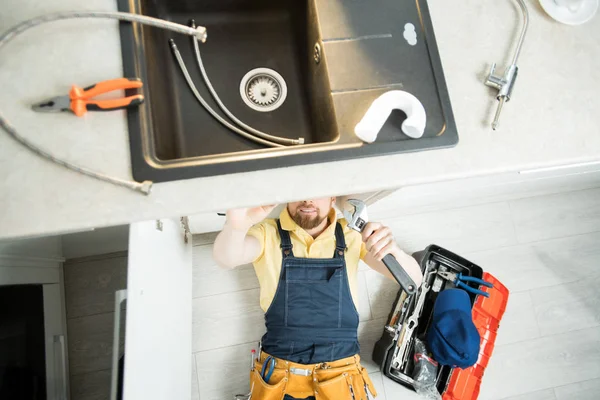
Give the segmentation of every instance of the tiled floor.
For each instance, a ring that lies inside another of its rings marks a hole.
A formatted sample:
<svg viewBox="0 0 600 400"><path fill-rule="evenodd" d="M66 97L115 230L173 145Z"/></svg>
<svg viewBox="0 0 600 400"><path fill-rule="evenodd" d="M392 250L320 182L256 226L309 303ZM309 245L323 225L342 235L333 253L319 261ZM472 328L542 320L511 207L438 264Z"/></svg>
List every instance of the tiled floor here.
<svg viewBox="0 0 600 400"><path fill-rule="evenodd" d="M600 188L581 191L395 217L391 215L383 221L391 226L401 246L408 252L419 250L432 243L445 247L477 263L500 279L511 291L509 305L501 326L494 354L485 375L480 396L481 400L507 399L514 400L590 400L600 398L600 293L596 283L600 275ZM227 271L219 269L211 258L211 245L204 242L194 247L193 377L192 398L203 400L229 400L234 394L248 392L248 368L250 353L263 333L263 315L258 303L258 283L250 265ZM378 399L418 399L415 394L384 378L370 358L373 343L379 338L397 289L394 285L363 265L359 273L361 322L359 331L364 362L371 374L379 393Z"/></svg>

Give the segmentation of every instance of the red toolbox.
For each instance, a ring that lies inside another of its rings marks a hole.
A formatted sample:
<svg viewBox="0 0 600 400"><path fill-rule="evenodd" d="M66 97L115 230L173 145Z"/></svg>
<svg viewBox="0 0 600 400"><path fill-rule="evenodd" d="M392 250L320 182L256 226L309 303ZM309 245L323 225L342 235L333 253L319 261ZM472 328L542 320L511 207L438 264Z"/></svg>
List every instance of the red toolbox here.
<svg viewBox="0 0 600 400"><path fill-rule="evenodd" d="M478 396L485 369L492 354L500 321L505 311L509 295L508 289L492 275L483 271L481 267L447 250L435 245L430 245L423 251L414 254L425 275L434 270L448 271L479 278L492 283L494 287L490 288L472 283L468 285L490 294L489 298L469 293L471 299L473 320L481 338L480 353L475 365L466 369L453 368L448 366L440 366L436 380L436 385L444 400L475 400ZM432 287L425 297L425 302L412 338L408 345L408 355L403 363L398 364L398 358L394 357L403 323L415 306L417 295L408 298L403 291L399 290L380 340L376 343L373 354L373 360L379 364L384 375L407 388L415 389L412 375L414 368L414 337L424 338L432 320L433 306L439 292L455 286L450 282L442 280L436 275L430 275L432 279L429 283Z"/></svg>
<svg viewBox="0 0 600 400"><path fill-rule="evenodd" d="M500 322L505 311L508 300L509 293L508 289L493 276L488 273L483 273L483 279L494 284L494 288L481 287L481 289L489 293L491 297L478 296L473 306L472 313L474 323L478 330L481 337L481 346L478 360L476 364L470 368L464 369L453 368L446 386L442 392L444 400L463 400L470 399L475 400L478 396L483 375L493 351Z"/></svg>

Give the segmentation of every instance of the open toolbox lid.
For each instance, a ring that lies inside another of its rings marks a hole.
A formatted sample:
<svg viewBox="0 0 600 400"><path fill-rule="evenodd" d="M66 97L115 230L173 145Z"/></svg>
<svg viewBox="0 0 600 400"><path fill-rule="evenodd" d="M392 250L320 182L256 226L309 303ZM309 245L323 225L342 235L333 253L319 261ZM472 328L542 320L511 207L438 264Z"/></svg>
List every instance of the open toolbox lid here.
<svg viewBox="0 0 600 400"><path fill-rule="evenodd" d="M445 400L477 399L483 374L493 350L500 321L506 308L509 292L503 284L490 274L483 271L481 267L451 252L436 245L430 245L425 250L412 254L420 264L423 271L437 269L447 270L482 279L493 284L493 288L472 284L468 285L490 294L490 298L469 293L471 299L473 320L480 334L481 340L480 352L477 363L473 366L463 370L446 366L439 366L436 382L437 388ZM414 365L412 359L414 340L410 343L408 360L402 369L395 369L392 363L392 355L398 342L398 327L397 320L398 304L401 300L403 291L399 290L381 339L376 343L373 353L373 360L379 364L384 375L407 388L414 389L414 382L411 376ZM424 337L432 322L433 308L438 292L454 286L449 282L445 282L443 286L436 291L432 290L425 296L425 302L414 337ZM409 305L407 315L414 309L417 296L415 294Z"/></svg>

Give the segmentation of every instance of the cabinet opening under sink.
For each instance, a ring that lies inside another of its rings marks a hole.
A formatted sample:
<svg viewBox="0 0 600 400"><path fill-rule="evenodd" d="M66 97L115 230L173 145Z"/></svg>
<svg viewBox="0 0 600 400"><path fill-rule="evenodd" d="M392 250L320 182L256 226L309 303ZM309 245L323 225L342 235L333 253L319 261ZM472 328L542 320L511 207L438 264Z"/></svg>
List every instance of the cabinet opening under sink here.
<svg viewBox="0 0 600 400"><path fill-rule="evenodd" d="M199 1L173 0L140 1L137 7L140 13L187 25L191 19L207 28L208 36L206 43L200 43L200 51L208 77L224 105L239 119L249 126L272 135L292 139L302 138L306 144L336 141L338 135L325 65L314 62L314 48L318 35L314 12L310 7L310 1L298 0L203 0ZM223 126L201 106L186 83L168 44L170 38L174 39L190 74L199 92L215 111L224 116L207 89L199 69L190 37L180 36L171 32L145 27L138 27L141 41L137 49L138 68L143 70L146 100L143 110L148 151L146 156L154 159L157 163L183 159L202 158L207 161L227 154L269 152L273 149L240 136ZM257 68L264 68L277 72L269 79L260 81L261 75L246 75ZM265 112L274 101L278 103L276 109ZM281 101L283 87L287 88L287 96ZM243 94L239 87L247 88Z"/></svg>

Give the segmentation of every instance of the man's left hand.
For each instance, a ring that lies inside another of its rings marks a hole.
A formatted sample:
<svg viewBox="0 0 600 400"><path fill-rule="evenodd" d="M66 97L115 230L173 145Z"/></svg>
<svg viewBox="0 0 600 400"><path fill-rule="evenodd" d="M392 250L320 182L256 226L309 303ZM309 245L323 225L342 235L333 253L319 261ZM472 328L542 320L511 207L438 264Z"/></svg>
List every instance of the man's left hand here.
<svg viewBox="0 0 600 400"><path fill-rule="evenodd" d="M362 232L362 238L365 243L367 251L378 261L381 261L385 255L390 254L394 255L398 259L402 253L393 236L391 229L378 222L368 222Z"/></svg>

